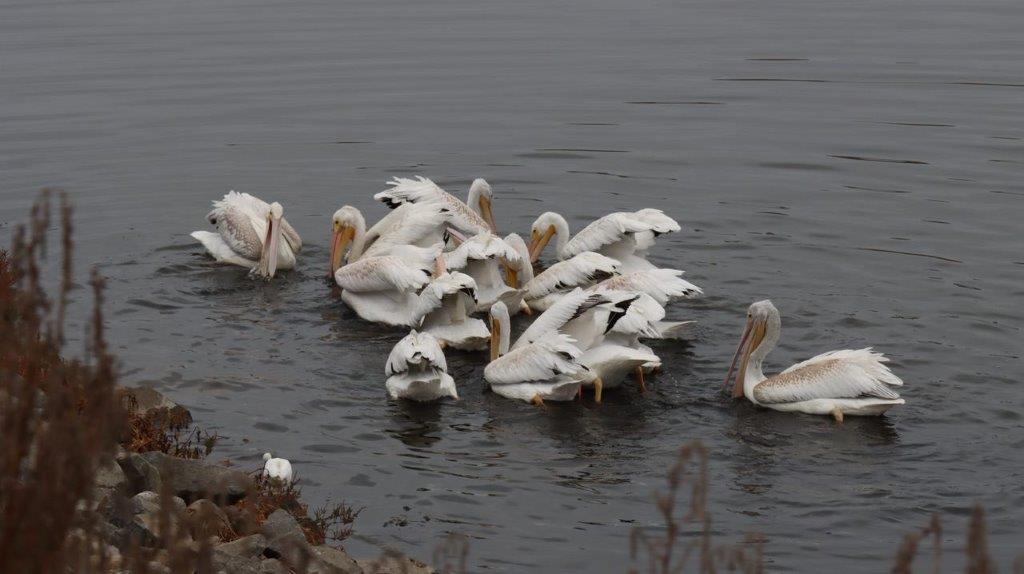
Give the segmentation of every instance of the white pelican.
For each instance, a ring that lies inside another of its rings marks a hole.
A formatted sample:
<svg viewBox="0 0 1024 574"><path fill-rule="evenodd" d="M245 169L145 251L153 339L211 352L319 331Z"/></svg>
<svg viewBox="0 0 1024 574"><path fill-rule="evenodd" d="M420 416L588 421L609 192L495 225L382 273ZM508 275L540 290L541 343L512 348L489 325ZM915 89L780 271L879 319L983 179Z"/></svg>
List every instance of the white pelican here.
<svg viewBox="0 0 1024 574"><path fill-rule="evenodd" d="M394 399L403 398L418 401L433 401L447 396L457 400L458 396L454 380L447 372L446 360L438 340L429 333L419 333L414 329L395 345L388 358L385 370L387 377L386 386L389 396Z"/></svg>
<svg viewBox="0 0 1024 574"><path fill-rule="evenodd" d="M522 301L522 291L506 284L506 270L510 267L519 265L520 254L503 240L489 232L483 232L464 240L453 250L443 254L446 269L460 270L473 278L476 284L477 305L475 311L487 311L494 302L499 300L504 301L507 306L517 309Z"/></svg>
<svg viewBox="0 0 1024 574"><path fill-rule="evenodd" d="M619 265L617 261L593 252L584 252L554 264L535 276L529 257L528 247L525 242L519 235L512 233L505 237L505 242L514 248L521 258L519 265L509 267L508 284L514 287L521 283L524 291L524 300L531 309L541 311L548 309L551 305L576 287L588 287L599 281L612 277Z"/></svg>
<svg viewBox="0 0 1024 574"><path fill-rule="evenodd" d="M293 479L293 469L289 460L281 458L275 458L268 452L263 455L263 459L265 463L262 475L271 479L281 481L285 483L291 483Z"/></svg>
<svg viewBox="0 0 1024 574"><path fill-rule="evenodd" d="M561 333L550 332L531 343L509 351L510 323L508 310L504 303L498 301L490 308L491 330L491 360L484 370L484 377L494 392L504 397L542 404L545 400L560 401L570 401L576 397L583 382L589 378L587 368L578 362L580 351L573 343L571 338Z"/></svg>
<svg viewBox="0 0 1024 574"><path fill-rule="evenodd" d="M302 247L301 239L294 229L283 217L283 207L278 203L269 204L249 194L231 191L222 198L213 202L213 210L206 215L209 222L217 227L217 232L195 231L190 235L202 244L210 255L219 262L237 265L249 268L253 274L267 278L273 277L277 269L292 269L296 262L296 255Z"/></svg>
<svg viewBox="0 0 1024 574"><path fill-rule="evenodd" d="M594 350L594 355L580 359L589 367L602 370L598 362L609 356L609 350L601 350L600 346L613 345L612 351L622 354L627 358L637 360L645 356L649 359L641 364L633 363L633 373L641 391L646 390L644 373L660 369L662 362L652 350L639 339L660 339L677 337L694 321L674 322L663 321L666 310L651 297L641 292L635 293L626 293L619 291L599 291L615 301L625 302L623 298L632 298L625 312L604 334L600 341L587 350ZM616 370L602 375L608 388L615 386L622 380L628 365L620 363L610 364L607 368ZM629 353L613 347L624 347L630 349ZM569 330L570 335L574 332Z"/></svg>
<svg viewBox="0 0 1024 574"><path fill-rule="evenodd" d="M350 264L362 258L388 254L395 245L411 245L426 247L442 242L448 215L445 207L435 202L422 202L415 204L406 204L390 212L367 231L364 217L357 208L346 205L336 211L332 217L331 266L332 275L343 263L346 248L350 245L347 260Z"/></svg>
<svg viewBox="0 0 1024 574"><path fill-rule="evenodd" d="M556 236L556 255L559 260L565 260L585 251L595 251L620 262L622 273L655 268L646 258L646 252L654 243L655 238L661 234L681 230L678 223L658 209L648 208L633 212L617 212L601 217L588 225L571 238L568 224L564 217L554 212L547 212L538 217L531 227L531 261L537 261L552 236Z"/></svg>
<svg viewBox="0 0 1024 574"><path fill-rule="evenodd" d="M396 177L387 183L392 187L374 195L374 199L382 202L392 208L408 203L419 203L425 201L437 201L445 205L451 212L451 222L454 227L463 233L474 235L485 231L497 233L492 207L493 194L490 185L483 179L474 180L469 190L466 204L431 181L421 176L414 179Z"/></svg>
<svg viewBox="0 0 1024 574"><path fill-rule="evenodd" d="M420 294L420 305L423 310L423 317L420 329L423 334L429 333L438 339L442 345L465 350L480 350L486 348L490 334L487 325L483 320L469 316L476 306L475 283L471 277L459 272L444 272L430 282Z"/></svg>
<svg viewBox="0 0 1024 574"><path fill-rule="evenodd" d="M365 320L399 326L417 327L424 313L419 293L431 280L436 261L441 251L441 243L431 247L423 248L410 245L400 245L392 248L390 254L362 259L339 268L334 274L335 281L343 289L341 297L344 302Z"/></svg>
<svg viewBox="0 0 1024 574"><path fill-rule="evenodd" d="M664 309L646 294L609 291L598 293L588 293L578 288L564 296L538 317L516 342L513 349L529 344L553 332L568 335L582 352L578 361L590 370L589 376L582 382L595 385L595 402L601 402L602 388L616 387L630 373L636 374L639 386L644 390L643 369L660 365L660 360L650 348L638 342L640 336L657 337L656 322L664 317Z"/></svg>
<svg viewBox="0 0 1024 574"><path fill-rule="evenodd" d="M822 415L831 415L841 423L845 415L881 415L894 406L905 402L893 388L904 384L885 364L887 357L868 348L857 350L841 350L824 353L792 366L773 377L766 377L762 370L762 362L778 341L781 324L779 312L769 300L754 303L749 307L746 327L726 377L726 386L741 354L742 359L732 390L732 397L744 396L757 405L777 410Z"/></svg>

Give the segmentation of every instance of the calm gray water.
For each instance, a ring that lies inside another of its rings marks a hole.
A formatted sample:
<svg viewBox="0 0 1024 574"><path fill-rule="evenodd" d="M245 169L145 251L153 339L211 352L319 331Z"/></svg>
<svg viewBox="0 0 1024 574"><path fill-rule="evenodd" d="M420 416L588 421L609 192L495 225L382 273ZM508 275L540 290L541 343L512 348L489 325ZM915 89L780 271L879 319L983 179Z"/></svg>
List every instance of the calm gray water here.
<svg viewBox="0 0 1024 574"><path fill-rule="evenodd" d="M1024 420L1021 415L1024 175L1024 6L1018 1L571 1L336 1L0 0L0 225L6 235L43 185L62 186L75 197L79 270L95 261L109 278L108 323L128 383L152 384L193 409L200 424L225 436L215 455L255 469L266 449L293 460L311 502L345 499L365 508L348 549L364 555L383 544L426 558L447 531L470 536L473 572L625 571L630 529L659 523L651 498L680 444L699 437L711 449L711 509L720 543L763 532L770 571L885 571L903 535L943 512L950 551L960 545L968 511L977 500L987 507L992 552L1005 569L1020 550L1024 521ZM693 341L656 346L667 366L645 396L626 388L598 407L588 403L538 409L483 393L481 356L449 354L463 401L415 408L385 399L383 358L402 333L367 325L344 308L325 280L330 212L348 202L375 219L386 212L370 198L393 175L426 174L461 195L474 176L492 182L501 231L527 232L533 217L547 209L563 212L576 227L612 210L661 207L685 226L655 248L656 263L684 269L708 296L673 306L669 315L701 322ZM872 345L891 356L909 403L883 419L832 421L760 411L721 395L721 383L750 301L771 297L783 313L783 338L769 365L778 369L824 350ZM243 270L212 266L187 234L203 227L209 202L231 188L281 202L308 244L298 269L267 285L249 281ZM385 524L404 515L407 527Z"/></svg>

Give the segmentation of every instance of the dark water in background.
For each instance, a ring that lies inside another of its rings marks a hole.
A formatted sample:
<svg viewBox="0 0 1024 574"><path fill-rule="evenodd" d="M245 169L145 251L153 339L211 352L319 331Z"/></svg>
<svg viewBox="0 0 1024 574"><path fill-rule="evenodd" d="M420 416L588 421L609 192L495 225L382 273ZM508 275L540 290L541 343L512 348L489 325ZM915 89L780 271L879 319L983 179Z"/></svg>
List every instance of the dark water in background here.
<svg viewBox="0 0 1024 574"><path fill-rule="evenodd" d="M63 186L74 195L80 268L97 261L109 279L109 334L124 364L126 382L152 384L191 407L201 424L227 437L215 454L254 469L267 449L293 460L312 502L343 498L366 507L349 550L371 554L369 539L426 558L445 531L469 534L474 571L625 571L631 527L658 523L651 497L680 443L698 437L711 448L711 509L720 541L737 540L750 530L765 533L771 571L885 571L902 537L939 511L947 517L947 546L958 546L969 507L978 500L988 508L992 552L1007 569L1024 533L1024 426L1021 415L1024 174L1024 6L1018 2L870 1L539 2L535 1L330 2L122 0L58 2L2 0L0 8L0 221L5 237L42 185ZM659 242L655 262L684 269L708 296L671 308L670 316L701 321L693 343L657 345L667 367L644 396L631 389L609 395L607 403L534 408L482 393L482 360L465 354L448 356L464 401L413 408L384 399L383 359L401 333L366 325L343 307L324 282L330 212L349 202L374 219L386 212L370 198L391 175L425 174L462 195L473 176L491 180L501 231L524 231L541 210L561 210L575 227L612 210L660 206L683 223L684 231ZM724 398L720 385L749 301L770 296L783 313L783 338L769 365L776 369L828 349L873 345L893 358L909 404L882 419L831 421L759 411ZM280 201L308 244L299 269L266 286L249 281L242 270L210 266L187 233L202 228L209 201L231 188ZM408 517L406 527L383 525L396 514Z"/></svg>

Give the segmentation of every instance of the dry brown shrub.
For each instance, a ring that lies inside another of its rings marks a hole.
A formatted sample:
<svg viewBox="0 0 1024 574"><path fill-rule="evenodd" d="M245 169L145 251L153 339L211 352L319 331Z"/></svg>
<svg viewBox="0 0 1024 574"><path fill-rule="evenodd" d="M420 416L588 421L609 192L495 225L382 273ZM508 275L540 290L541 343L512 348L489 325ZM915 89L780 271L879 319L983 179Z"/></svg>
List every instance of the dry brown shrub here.
<svg viewBox="0 0 1024 574"><path fill-rule="evenodd" d="M308 507L301 499L301 491L296 482L289 483L264 476L260 473L256 473L253 479L253 490L244 498L234 505L236 511L243 515L241 523L245 525L241 530L253 532L276 510L283 509L293 516L302 528L309 543L313 545L322 545L328 540L340 542L348 538L352 533L352 526L362 509L356 509L343 502L325 505L314 509L311 514Z"/></svg>
<svg viewBox="0 0 1024 574"><path fill-rule="evenodd" d="M121 438L121 444L127 451L138 452L159 451L179 458L198 459L204 458L211 453L218 439L217 434L211 434L191 424L191 418L186 410L162 410L158 409L139 412L135 407L135 400L131 393L118 391L119 401L127 412L127 420L126 429Z"/></svg>
<svg viewBox="0 0 1024 574"><path fill-rule="evenodd" d="M742 545L714 546L711 534L711 516L707 506L708 490L708 452L701 442L695 441L681 447L678 458L668 471L666 492L655 492L656 506L665 526L656 530L639 527L634 529L630 538L630 556L635 561L645 562L648 574L669 574L685 572L689 569L706 574L714 573L720 565L729 572L763 573L763 538L750 534ZM688 503L681 500L689 486ZM636 574L641 571L635 565L629 573Z"/></svg>

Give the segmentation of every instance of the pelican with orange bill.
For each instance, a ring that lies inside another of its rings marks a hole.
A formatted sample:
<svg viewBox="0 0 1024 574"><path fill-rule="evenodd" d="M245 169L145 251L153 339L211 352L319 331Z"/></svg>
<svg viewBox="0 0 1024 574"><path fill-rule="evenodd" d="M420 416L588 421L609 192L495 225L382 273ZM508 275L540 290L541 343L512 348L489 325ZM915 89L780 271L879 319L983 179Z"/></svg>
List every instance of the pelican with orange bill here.
<svg viewBox="0 0 1024 574"><path fill-rule="evenodd" d="M765 376L762 369L763 360L775 346L780 336L781 324L779 312L769 299L750 304L744 331L726 376L726 385L734 398L745 397L754 404L775 410L820 415L832 415L839 423L847 416L875 416L905 402L896 391L904 383L885 364L888 360L883 354L873 352L871 348L832 351L811 358L770 377Z"/></svg>

